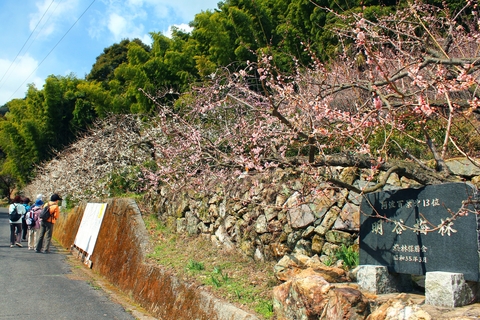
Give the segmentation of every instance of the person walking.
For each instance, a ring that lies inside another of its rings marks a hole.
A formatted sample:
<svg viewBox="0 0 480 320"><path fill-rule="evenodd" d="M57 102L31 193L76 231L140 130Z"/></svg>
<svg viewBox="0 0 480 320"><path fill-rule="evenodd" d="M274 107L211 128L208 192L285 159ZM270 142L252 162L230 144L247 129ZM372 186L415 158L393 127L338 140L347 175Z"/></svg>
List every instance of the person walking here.
<svg viewBox="0 0 480 320"><path fill-rule="evenodd" d="M33 220L33 224L28 227L28 232L27 236L28 244L28 250L31 250L35 248L35 244L37 243L38 238L37 234L40 227L40 221L39 216L42 210L44 202L40 199L37 199L33 206L29 212L27 212L27 219L29 218Z"/></svg>
<svg viewBox="0 0 480 320"><path fill-rule="evenodd" d="M22 235L21 240L22 242L26 242L27 240L26 238L28 230L28 227L26 223L26 216L25 214L22 218ZM29 212L31 208L30 204L30 200L28 197L24 197L23 199L22 197L22 202L25 207L26 214L27 213Z"/></svg>
<svg viewBox="0 0 480 320"><path fill-rule="evenodd" d="M22 247L21 241L22 231L22 219L26 213L25 206L23 205L21 197L17 195L13 200L13 203L9 207L9 214L11 214L15 208L20 216L17 220L13 221L9 219L10 225L10 247L19 246L17 247Z"/></svg>
<svg viewBox="0 0 480 320"><path fill-rule="evenodd" d="M40 220L40 228L38 236L38 240L36 244L35 251L38 253L49 253L50 244L53 232L53 228L56 221L59 217L60 213L60 208L58 204L58 200L64 200L56 193L51 196L50 201L46 203L43 207L49 207L50 217L46 220Z"/></svg>

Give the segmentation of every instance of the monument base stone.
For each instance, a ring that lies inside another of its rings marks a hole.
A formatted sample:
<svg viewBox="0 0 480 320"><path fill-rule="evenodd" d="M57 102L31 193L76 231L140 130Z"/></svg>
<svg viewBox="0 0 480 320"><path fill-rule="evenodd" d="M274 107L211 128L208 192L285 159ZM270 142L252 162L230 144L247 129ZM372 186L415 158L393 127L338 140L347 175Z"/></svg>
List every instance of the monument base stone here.
<svg viewBox="0 0 480 320"><path fill-rule="evenodd" d="M459 273L441 272L427 272L425 280L425 303L430 305L444 307L460 307L474 302L477 289L475 287L471 282L467 283L464 278L463 274Z"/></svg>
<svg viewBox="0 0 480 320"><path fill-rule="evenodd" d="M404 274L393 274L389 273L387 267L375 265L360 265L357 274L357 282L360 289L376 294L383 294L397 292L408 292L412 290L411 276Z"/></svg>

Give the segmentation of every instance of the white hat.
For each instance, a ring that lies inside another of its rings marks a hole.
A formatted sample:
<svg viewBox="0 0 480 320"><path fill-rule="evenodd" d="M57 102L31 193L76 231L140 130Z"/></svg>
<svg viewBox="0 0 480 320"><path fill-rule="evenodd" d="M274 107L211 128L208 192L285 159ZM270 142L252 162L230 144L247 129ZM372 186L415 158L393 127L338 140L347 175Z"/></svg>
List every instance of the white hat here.
<svg viewBox="0 0 480 320"><path fill-rule="evenodd" d="M43 194L38 194L36 198L38 201L38 199L43 200L44 196Z"/></svg>

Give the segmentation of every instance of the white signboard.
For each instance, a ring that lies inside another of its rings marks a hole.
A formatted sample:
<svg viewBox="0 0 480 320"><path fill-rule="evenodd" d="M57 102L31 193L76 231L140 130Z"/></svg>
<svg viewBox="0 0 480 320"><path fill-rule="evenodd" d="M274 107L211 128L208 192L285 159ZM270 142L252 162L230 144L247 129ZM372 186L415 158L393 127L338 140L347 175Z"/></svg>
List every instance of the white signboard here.
<svg viewBox="0 0 480 320"><path fill-rule="evenodd" d="M74 245L88 253L87 259L92 255L105 212L106 211L107 203L88 203L85 209L84 214L75 239Z"/></svg>

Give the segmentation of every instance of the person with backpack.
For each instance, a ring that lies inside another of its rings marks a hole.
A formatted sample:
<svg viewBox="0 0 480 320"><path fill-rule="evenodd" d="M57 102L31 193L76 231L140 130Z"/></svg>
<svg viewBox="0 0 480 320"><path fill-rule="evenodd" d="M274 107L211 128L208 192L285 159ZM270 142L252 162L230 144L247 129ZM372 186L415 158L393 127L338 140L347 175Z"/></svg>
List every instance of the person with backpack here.
<svg viewBox="0 0 480 320"><path fill-rule="evenodd" d="M27 237L28 243L28 250L34 249L37 241L37 234L40 227L40 221L39 216L44 204L41 199L37 199L31 209L27 212L26 217L26 222L28 229Z"/></svg>
<svg viewBox="0 0 480 320"><path fill-rule="evenodd" d="M18 195L13 199L13 203L9 207L9 211L10 233L10 247L19 246L17 247L22 247L21 241L22 229L22 219L26 212L25 207L22 202L22 198Z"/></svg>
<svg viewBox="0 0 480 320"><path fill-rule="evenodd" d="M56 221L59 217L60 213L60 208L58 204L58 200L64 200L56 193L51 196L50 201L44 204L41 212L39 217L41 221L40 222L40 228L37 242L34 250L38 253L49 253L50 244L53 232L53 228Z"/></svg>
<svg viewBox="0 0 480 320"><path fill-rule="evenodd" d="M27 235L28 227L26 223L26 216L25 214L22 218L22 235L21 240L22 242L26 242L27 241L26 237ZM22 197L22 202L25 207L26 214L27 213L29 212L31 208L30 204L30 200L28 197L24 197L23 199Z"/></svg>

